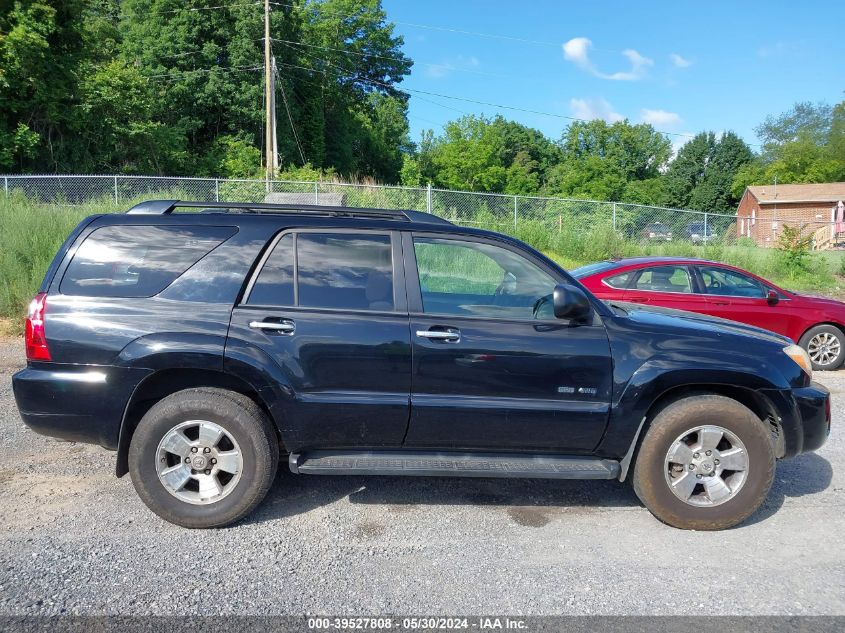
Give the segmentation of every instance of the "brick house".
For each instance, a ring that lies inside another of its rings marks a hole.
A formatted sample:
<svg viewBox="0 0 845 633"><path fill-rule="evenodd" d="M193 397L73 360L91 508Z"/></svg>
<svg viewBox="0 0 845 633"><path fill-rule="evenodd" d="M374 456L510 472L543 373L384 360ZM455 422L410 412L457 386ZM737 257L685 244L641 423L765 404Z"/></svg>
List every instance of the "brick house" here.
<svg viewBox="0 0 845 633"><path fill-rule="evenodd" d="M806 231L814 233L815 248L831 248L837 241L845 240L845 224L836 224L836 207L845 201L845 182L835 183L759 185L747 187L740 201L737 211L737 236L753 238L759 246L774 246L784 224L795 226L807 225Z"/></svg>

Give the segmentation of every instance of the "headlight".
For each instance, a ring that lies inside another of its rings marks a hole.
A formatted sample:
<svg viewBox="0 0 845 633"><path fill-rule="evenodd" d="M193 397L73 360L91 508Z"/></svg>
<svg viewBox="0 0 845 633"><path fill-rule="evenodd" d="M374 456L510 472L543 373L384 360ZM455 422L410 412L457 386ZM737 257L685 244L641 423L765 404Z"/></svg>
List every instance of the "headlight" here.
<svg viewBox="0 0 845 633"><path fill-rule="evenodd" d="M810 378L812 378L812 365L811 360L807 352L802 347L793 344L783 348L784 353L788 356L805 371Z"/></svg>

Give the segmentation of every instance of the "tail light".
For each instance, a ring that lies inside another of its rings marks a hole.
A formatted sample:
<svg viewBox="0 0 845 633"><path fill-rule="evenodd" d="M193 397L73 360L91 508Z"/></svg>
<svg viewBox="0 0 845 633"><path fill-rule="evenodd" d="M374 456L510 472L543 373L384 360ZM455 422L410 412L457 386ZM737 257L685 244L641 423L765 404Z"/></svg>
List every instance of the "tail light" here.
<svg viewBox="0 0 845 633"><path fill-rule="evenodd" d="M44 317L46 306L47 293L41 293L35 294L35 296L30 304L25 326L25 343L27 360L38 361L50 361L51 359L46 340L44 322Z"/></svg>

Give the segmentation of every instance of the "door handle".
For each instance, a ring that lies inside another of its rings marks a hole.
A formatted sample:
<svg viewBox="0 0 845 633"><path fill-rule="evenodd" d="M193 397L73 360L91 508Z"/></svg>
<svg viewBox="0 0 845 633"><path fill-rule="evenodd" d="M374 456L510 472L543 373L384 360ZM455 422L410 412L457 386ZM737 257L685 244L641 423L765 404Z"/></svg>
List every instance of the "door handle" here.
<svg viewBox="0 0 845 633"><path fill-rule="evenodd" d="M419 330L416 332L416 336L434 341L449 342L456 343L460 341L460 331L453 328L445 330Z"/></svg>
<svg viewBox="0 0 845 633"><path fill-rule="evenodd" d="M255 329L263 330L276 333L292 335L295 331L295 322L291 320L286 319L281 321L253 321L249 323L249 327Z"/></svg>

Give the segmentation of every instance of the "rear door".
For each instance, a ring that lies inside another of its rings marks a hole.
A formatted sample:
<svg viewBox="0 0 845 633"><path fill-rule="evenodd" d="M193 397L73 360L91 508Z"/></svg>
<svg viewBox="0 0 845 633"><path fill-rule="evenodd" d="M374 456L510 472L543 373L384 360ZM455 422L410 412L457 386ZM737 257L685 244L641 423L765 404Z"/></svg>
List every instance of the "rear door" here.
<svg viewBox="0 0 845 633"><path fill-rule="evenodd" d="M479 449L519 449L539 451L588 452L597 445L606 427L612 383L612 366L607 335L599 318L587 326L556 319L542 298L550 295L557 281L556 274L509 245L493 240L464 236L404 234L403 241L408 287L413 355L412 410L406 446Z"/></svg>
<svg viewBox="0 0 845 633"><path fill-rule="evenodd" d="M704 297L694 292L695 287L689 266L681 264L665 264L641 268L636 271L626 291L627 300L632 302L649 304L687 311L701 312L706 309L706 301Z"/></svg>
<svg viewBox="0 0 845 633"><path fill-rule="evenodd" d="M359 446L400 446L408 424L411 362L410 338L398 233L387 231L320 230L291 231L280 235L259 266L242 303L233 310L228 346L241 345L276 364L284 377L290 397L280 413L288 439L297 448Z"/></svg>

